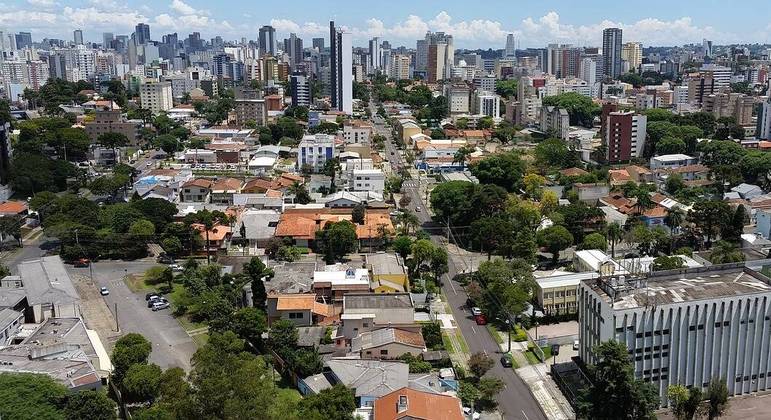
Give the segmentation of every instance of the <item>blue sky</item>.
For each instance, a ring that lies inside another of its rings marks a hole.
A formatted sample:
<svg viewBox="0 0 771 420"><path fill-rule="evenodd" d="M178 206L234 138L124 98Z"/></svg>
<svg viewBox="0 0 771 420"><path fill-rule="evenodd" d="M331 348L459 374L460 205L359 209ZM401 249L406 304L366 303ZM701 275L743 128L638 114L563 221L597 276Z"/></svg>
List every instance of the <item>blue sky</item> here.
<svg viewBox="0 0 771 420"><path fill-rule="evenodd" d="M12 31L30 30L35 40L50 37L71 39L73 29L82 28L87 39L100 40L102 31L128 35L138 21L150 23L152 39L159 39L163 33L178 32L182 38L191 31L199 31L206 39L218 34L227 39L256 38L257 28L269 23L277 28L279 39L292 31L305 38L327 35L328 20L332 19L352 32L356 45L363 45L371 36L380 36L396 45L414 46L414 42L428 30L442 30L454 34L457 47L485 47L502 48L507 33L515 33L522 47L541 46L552 41L580 45L598 45L603 27L618 26L624 28L624 39L650 45L678 45L708 38L717 43L771 42L771 5L768 0L745 0L741 2L710 0L647 0L638 2L595 0L576 1L560 0L510 0L430 1L418 0L354 1L350 0L278 1L131 0L127 1L107 0L0 0L0 28Z"/></svg>

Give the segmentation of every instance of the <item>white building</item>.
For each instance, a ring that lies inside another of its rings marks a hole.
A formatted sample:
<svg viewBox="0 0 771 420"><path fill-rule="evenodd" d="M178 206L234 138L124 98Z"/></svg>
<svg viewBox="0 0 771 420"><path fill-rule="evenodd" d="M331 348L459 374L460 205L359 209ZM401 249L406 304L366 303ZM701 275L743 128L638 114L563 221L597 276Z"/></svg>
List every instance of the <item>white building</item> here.
<svg viewBox="0 0 771 420"><path fill-rule="evenodd" d="M451 114L466 114L470 112L470 88L464 83L458 83L456 84L449 84L444 87L444 95L447 99L449 110Z"/></svg>
<svg viewBox="0 0 771 420"><path fill-rule="evenodd" d="M478 91L475 95L476 100L475 103L475 110L477 115L489 116L495 118L499 118L500 114L500 96L490 92L482 91Z"/></svg>
<svg viewBox="0 0 771 420"><path fill-rule="evenodd" d="M703 64L700 69L703 72L707 72L711 73L713 78L715 82L715 86L716 90L721 87L725 87L730 85L733 72L731 68L711 63L707 64Z"/></svg>
<svg viewBox="0 0 771 420"><path fill-rule="evenodd" d="M334 158L335 154L335 137L324 134L317 134L313 135L305 135L302 139L298 146L297 163L297 169L301 170L305 165L309 165L316 172L322 170L326 161Z"/></svg>
<svg viewBox="0 0 771 420"><path fill-rule="evenodd" d="M547 106L542 109L541 116L541 130L545 132L553 132L556 137L565 140L569 140L569 115L566 109L553 106Z"/></svg>
<svg viewBox="0 0 771 420"><path fill-rule="evenodd" d="M391 58L390 68L389 73L390 77L396 80L403 80L410 79L410 67L411 59L409 55L399 54L394 54Z"/></svg>
<svg viewBox="0 0 771 420"><path fill-rule="evenodd" d="M759 139L767 140L771 140L771 96L762 103L762 107L758 116L757 122L756 137Z"/></svg>
<svg viewBox="0 0 771 420"><path fill-rule="evenodd" d="M154 113L158 113L162 111L166 111L173 108L173 97L171 83L169 82L154 82L150 83L145 83L140 85L140 103L142 108L150 110Z"/></svg>
<svg viewBox="0 0 771 420"><path fill-rule="evenodd" d="M380 169L360 170L353 169L353 175L350 181L352 190L355 191L372 191L382 195L384 191L385 175Z"/></svg>
<svg viewBox="0 0 771 420"><path fill-rule="evenodd" d="M346 144L353 144L368 143L370 142L373 130L372 126L359 120L352 120L350 124L345 124L343 128L343 136Z"/></svg>
<svg viewBox="0 0 771 420"><path fill-rule="evenodd" d="M597 64L595 60L591 58L583 58L581 64L580 76L582 80L586 81L588 85L593 86L597 79Z"/></svg>
<svg viewBox="0 0 771 420"><path fill-rule="evenodd" d="M640 277L606 275L605 279L585 281L579 286L579 355L585 363L596 363L593 347L609 340L621 341L628 348L636 377L653 384L659 393L663 405L667 405L667 388L675 384L705 388L713 378L725 378L730 396L764 391L771 388L771 341L767 340L771 332L771 285L766 277L745 267L744 262L676 271L664 271Z"/></svg>
<svg viewBox="0 0 771 420"><path fill-rule="evenodd" d="M698 163L698 159L689 155L681 154L670 154L666 155L655 156L650 159L650 166L651 170L662 169L671 169L691 165Z"/></svg>

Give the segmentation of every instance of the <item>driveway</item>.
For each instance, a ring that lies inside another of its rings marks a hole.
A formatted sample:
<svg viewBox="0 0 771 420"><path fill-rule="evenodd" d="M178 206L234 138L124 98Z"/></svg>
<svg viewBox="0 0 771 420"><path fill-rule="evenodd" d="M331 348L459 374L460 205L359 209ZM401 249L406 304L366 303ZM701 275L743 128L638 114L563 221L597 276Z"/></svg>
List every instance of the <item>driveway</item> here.
<svg viewBox="0 0 771 420"><path fill-rule="evenodd" d="M187 371L190 367L190 359L197 348L194 342L168 310L155 312L147 308L143 293L135 293L130 291L123 280L124 276L128 274L138 274L157 264L149 259L133 261L102 261L93 263L92 268L95 287L107 287L111 293L103 298L110 310L114 312L117 305L117 320L122 334L134 332L141 334L153 343L153 350L150 356L150 362L157 364L164 369L172 367L181 367ZM90 268L76 268L68 266L69 272L79 275L90 276Z"/></svg>

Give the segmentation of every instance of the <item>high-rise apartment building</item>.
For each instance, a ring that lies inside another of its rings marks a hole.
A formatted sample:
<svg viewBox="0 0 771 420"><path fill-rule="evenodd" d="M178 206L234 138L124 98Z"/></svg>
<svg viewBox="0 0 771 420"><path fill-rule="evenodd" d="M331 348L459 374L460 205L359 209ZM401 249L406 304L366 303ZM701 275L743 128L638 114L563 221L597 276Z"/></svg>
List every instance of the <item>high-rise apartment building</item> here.
<svg viewBox="0 0 771 420"><path fill-rule="evenodd" d="M249 122L253 122L259 125L265 125L267 118L267 109L266 102L260 90L253 89L245 87L235 89L234 110L236 117L236 124L242 126Z"/></svg>
<svg viewBox="0 0 771 420"><path fill-rule="evenodd" d="M353 96L352 92L353 84L353 79L352 34L336 29L334 21L330 21L330 88L332 107L342 112L349 114L353 113Z"/></svg>
<svg viewBox="0 0 771 420"><path fill-rule="evenodd" d="M514 34L508 34L506 40L505 48L504 53L504 57L508 58L515 57L516 45Z"/></svg>
<svg viewBox="0 0 771 420"><path fill-rule="evenodd" d="M426 68L427 81L433 83L439 80L448 79L451 77L451 70L454 63L454 52L453 37L443 32L438 32L434 33L428 32L426 35L426 40L428 47L427 70Z"/></svg>
<svg viewBox="0 0 771 420"><path fill-rule="evenodd" d="M150 37L150 28L148 24L142 23L136 24L134 36L135 35L134 41L138 45L142 45L147 43L151 40Z"/></svg>
<svg viewBox="0 0 771 420"><path fill-rule="evenodd" d="M309 107L311 103L311 95L310 84L307 75L303 72L295 72L291 74L290 78L292 98L292 106L295 107L301 106L305 107Z"/></svg>
<svg viewBox="0 0 771 420"><path fill-rule="evenodd" d="M318 51L323 52L325 44L324 39L325 38L313 38L312 41L312 47Z"/></svg>
<svg viewBox="0 0 771 420"><path fill-rule="evenodd" d="M403 54L396 54L391 56L391 63L390 70L389 74L391 78L398 80L403 80L410 79L410 67L411 59L409 55Z"/></svg>
<svg viewBox="0 0 771 420"><path fill-rule="evenodd" d="M771 140L771 96L760 105L758 116L757 119L756 135L758 139Z"/></svg>
<svg viewBox="0 0 771 420"><path fill-rule="evenodd" d="M619 28L607 28L603 30L603 48L602 46L604 76L610 79L617 79L622 73L621 57L622 49L622 30Z"/></svg>
<svg viewBox="0 0 771 420"><path fill-rule="evenodd" d="M605 109L603 109L603 119L602 128L603 141L606 147L606 158L608 163L613 163L626 162L633 158L641 157L644 149L647 127L647 117L643 115L639 115L632 111L628 112L613 111L605 113Z"/></svg>
<svg viewBox="0 0 771 420"><path fill-rule="evenodd" d="M373 39L369 40L368 72L373 74L377 71L382 70L381 59L380 41L378 37L374 37Z"/></svg>
<svg viewBox="0 0 771 420"><path fill-rule="evenodd" d="M303 61L303 43L302 39L298 37L295 33L291 33L289 38L284 40L284 51L289 57L291 69L296 69Z"/></svg>
<svg viewBox="0 0 771 420"><path fill-rule="evenodd" d="M429 44L427 39L421 39L417 41L416 45L415 64L415 70L418 72L426 72L428 64L428 44Z"/></svg>
<svg viewBox="0 0 771 420"><path fill-rule="evenodd" d="M625 42L622 47L622 51L621 55L622 59L628 63L630 70L638 71L642 62L642 44L638 42Z"/></svg>
<svg viewBox="0 0 771 420"><path fill-rule="evenodd" d="M597 80L597 64L594 58L586 57L581 60L580 73L580 78L585 81L586 81L588 85L593 86Z"/></svg>
<svg viewBox="0 0 771 420"><path fill-rule="evenodd" d="M101 35L103 36L102 48L105 49L109 49L113 48L114 34L110 32L105 32Z"/></svg>
<svg viewBox="0 0 771 420"><path fill-rule="evenodd" d="M73 31L73 37L75 46L76 45L82 45L83 43L83 34L82 30L78 29Z"/></svg>
<svg viewBox="0 0 771 420"><path fill-rule="evenodd" d="M17 49L21 50L27 47L32 46L32 38L30 32L20 32L15 35L15 40Z"/></svg>
<svg viewBox="0 0 771 420"><path fill-rule="evenodd" d="M152 82L139 85L140 97L140 103L142 108L150 110L154 113L158 113L162 111L167 111L173 107L173 97L171 83L169 82Z"/></svg>
<svg viewBox="0 0 771 420"><path fill-rule="evenodd" d="M259 34L258 45L261 56L268 54L274 56L276 55L275 46L275 30L272 26L266 25L259 28Z"/></svg>

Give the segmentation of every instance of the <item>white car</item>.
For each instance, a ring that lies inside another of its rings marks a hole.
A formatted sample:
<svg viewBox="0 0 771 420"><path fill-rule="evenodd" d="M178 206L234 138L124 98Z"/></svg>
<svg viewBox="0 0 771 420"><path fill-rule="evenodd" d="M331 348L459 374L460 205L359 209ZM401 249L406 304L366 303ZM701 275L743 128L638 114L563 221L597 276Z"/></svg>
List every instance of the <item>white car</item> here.
<svg viewBox="0 0 771 420"><path fill-rule="evenodd" d="M101 287L100 289L100 293L102 296L106 296L110 293L107 287Z"/></svg>
<svg viewBox="0 0 771 420"><path fill-rule="evenodd" d="M161 310L168 308L169 308L170 304L166 301L164 300L160 300L155 302L152 304L152 311L156 311Z"/></svg>
<svg viewBox="0 0 771 420"><path fill-rule="evenodd" d="M179 264L170 264L169 267L174 272L180 272L184 271L184 268Z"/></svg>
<svg viewBox="0 0 771 420"><path fill-rule="evenodd" d="M421 208L420 206L416 206L415 208L415 212L421 212Z"/></svg>
<svg viewBox="0 0 771 420"><path fill-rule="evenodd" d="M481 315L482 313L481 309L478 307L472 307L471 310L472 315L475 316Z"/></svg>

